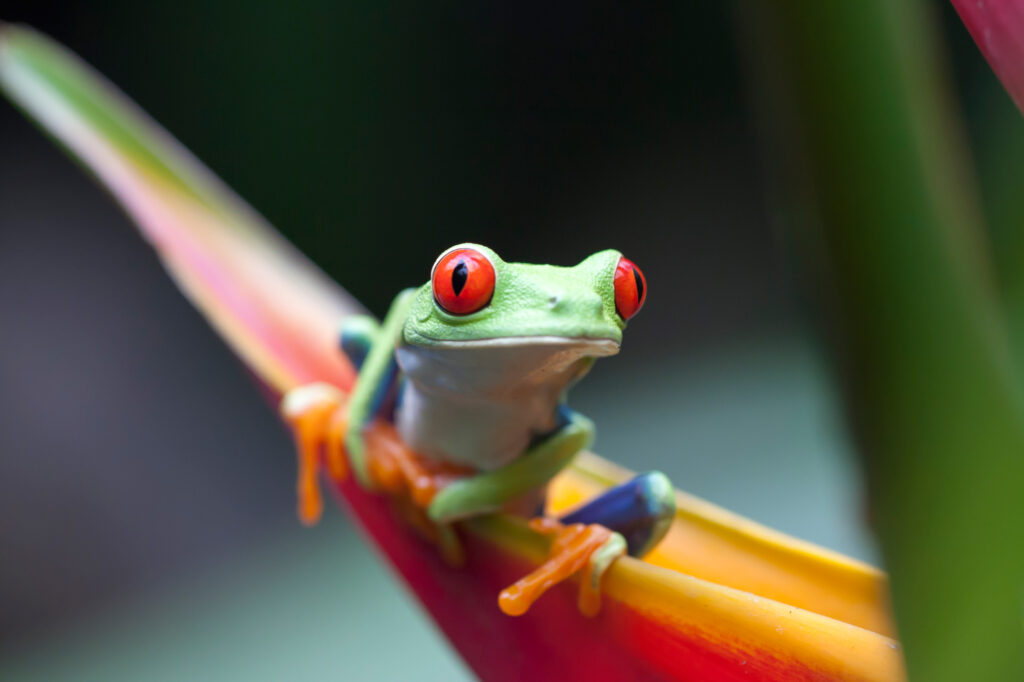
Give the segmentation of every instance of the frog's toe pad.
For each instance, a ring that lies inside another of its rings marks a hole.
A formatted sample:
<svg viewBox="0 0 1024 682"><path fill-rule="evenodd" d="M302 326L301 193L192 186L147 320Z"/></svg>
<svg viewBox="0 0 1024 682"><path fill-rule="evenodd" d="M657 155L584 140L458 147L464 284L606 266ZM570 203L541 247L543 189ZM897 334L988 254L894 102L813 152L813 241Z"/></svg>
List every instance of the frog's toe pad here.
<svg viewBox="0 0 1024 682"><path fill-rule="evenodd" d="M549 518L538 518L531 521L530 525L533 530L554 536L547 561L531 573L504 590L499 597L499 606L504 613L515 616L524 614L541 595L550 588L576 574L580 576L578 603L581 613L588 616L595 616L600 611L600 579L615 559L626 553L627 546L624 537L600 525L571 524L566 525Z"/></svg>
<svg viewBox="0 0 1024 682"><path fill-rule="evenodd" d="M315 524L322 514L323 506L318 480L321 463L321 454L326 446L329 471L336 478L343 478L346 473L338 435L339 428L343 433L345 421L344 393L329 384L315 383L293 389L286 394L281 402L280 413L292 429L298 456L298 514L302 522L307 525Z"/></svg>

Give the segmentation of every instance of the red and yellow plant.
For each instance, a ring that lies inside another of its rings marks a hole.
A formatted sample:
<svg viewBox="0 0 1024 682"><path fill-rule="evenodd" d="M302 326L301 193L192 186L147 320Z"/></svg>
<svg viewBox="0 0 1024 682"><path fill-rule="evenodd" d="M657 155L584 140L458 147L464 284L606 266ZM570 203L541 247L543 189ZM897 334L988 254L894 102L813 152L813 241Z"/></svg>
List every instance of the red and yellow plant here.
<svg viewBox="0 0 1024 682"><path fill-rule="evenodd" d="M522 618L510 618L497 609L497 592L543 560L550 540L514 517L492 516L463 523L467 563L458 569L449 565L398 518L387 503L350 481L338 485L339 499L365 528L477 674L488 680L553 679L782 679L901 680L901 657L887 612L885 576L873 568L769 530L683 493L677 495L678 513L668 538L647 561L621 558L605 577L603 611L594 619L580 616L571 584L557 587ZM327 278L120 93L62 48L25 28L5 27L0 40L0 83L8 96L91 170L133 218L184 292L274 396L307 382L325 381L344 391L351 387L355 375L336 348L336 329L345 316L362 311L356 302ZM556 511L570 506L623 479L628 473L588 453L554 482L550 505Z"/></svg>

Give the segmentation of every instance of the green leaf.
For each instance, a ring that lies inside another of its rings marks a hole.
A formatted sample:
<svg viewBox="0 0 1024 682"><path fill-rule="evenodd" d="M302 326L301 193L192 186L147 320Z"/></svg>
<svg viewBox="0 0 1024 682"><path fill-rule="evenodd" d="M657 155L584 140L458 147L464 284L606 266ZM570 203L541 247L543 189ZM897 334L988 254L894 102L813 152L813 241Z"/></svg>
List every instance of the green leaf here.
<svg viewBox="0 0 1024 682"><path fill-rule="evenodd" d="M796 162L790 168L793 223L802 239L845 381L850 416L867 472L873 520L892 579L894 604L911 680L1024 680L1022 615L1024 594L1024 408L991 275L973 178L944 78L945 69L928 6L917 0L860 0L856 2L804 1L746 5L752 18L747 31L760 46L758 82L779 84L769 104L781 135L777 158Z"/></svg>

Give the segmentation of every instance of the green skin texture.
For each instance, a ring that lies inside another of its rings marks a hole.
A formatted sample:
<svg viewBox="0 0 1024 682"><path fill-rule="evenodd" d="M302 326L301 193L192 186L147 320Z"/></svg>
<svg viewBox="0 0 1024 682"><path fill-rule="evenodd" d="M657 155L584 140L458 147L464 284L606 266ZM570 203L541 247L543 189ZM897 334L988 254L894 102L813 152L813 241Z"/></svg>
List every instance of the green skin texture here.
<svg viewBox="0 0 1024 682"><path fill-rule="evenodd" d="M395 350L400 344L443 349L447 344L531 336L562 337L568 340L601 339L620 344L626 323L618 314L615 307L614 274L621 254L613 249L595 253L573 268L503 262L490 248L474 244L461 244L454 248L472 247L488 257L495 268L496 284L491 302L478 311L467 315L452 315L436 304L430 281L419 288L405 290L397 296L380 327L375 331L365 318L355 322L371 334L372 341L351 398L346 448L358 480L365 488L373 488L366 469L364 429L374 418L375 398L389 378ZM591 443L594 431L591 421L572 412L568 423L533 445L507 465L453 483L438 494L427 511L439 523L490 512L541 487ZM581 377L593 361L582 364Z"/></svg>

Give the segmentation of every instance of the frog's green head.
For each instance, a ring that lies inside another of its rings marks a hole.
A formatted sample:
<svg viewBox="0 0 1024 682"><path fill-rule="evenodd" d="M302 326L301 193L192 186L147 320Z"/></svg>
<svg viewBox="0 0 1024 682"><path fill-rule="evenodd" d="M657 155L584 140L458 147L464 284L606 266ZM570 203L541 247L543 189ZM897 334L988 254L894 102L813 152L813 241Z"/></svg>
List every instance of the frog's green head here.
<svg viewBox="0 0 1024 682"><path fill-rule="evenodd" d="M585 349L585 355L598 356L614 354L618 351L627 319L635 314L643 304L646 287L641 271L617 251L607 250L594 254L572 267L507 263L489 248L474 244L460 244L445 251L435 262L430 281L417 291L404 331L405 342L416 346L437 347L544 345L567 345Z"/></svg>

